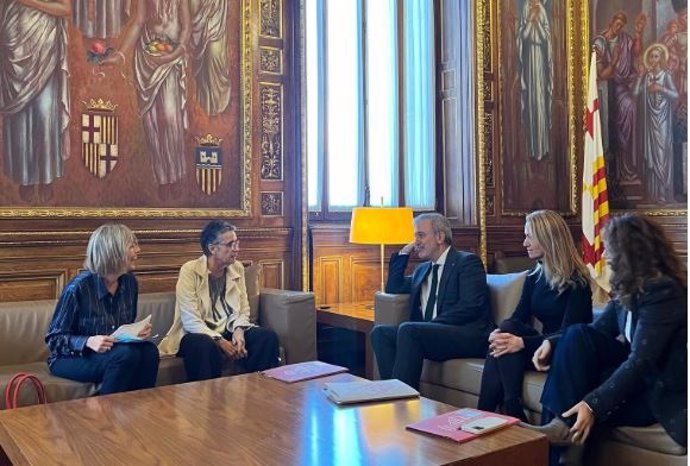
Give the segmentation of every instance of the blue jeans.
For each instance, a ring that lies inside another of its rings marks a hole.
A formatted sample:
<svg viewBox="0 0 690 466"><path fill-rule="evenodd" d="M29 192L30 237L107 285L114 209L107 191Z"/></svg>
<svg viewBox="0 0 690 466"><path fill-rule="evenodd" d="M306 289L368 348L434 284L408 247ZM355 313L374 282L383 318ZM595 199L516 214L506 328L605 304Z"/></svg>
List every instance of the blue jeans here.
<svg viewBox="0 0 690 466"><path fill-rule="evenodd" d="M86 348L82 356L58 358L50 365L50 370L53 375L82 382L101 383L100 395L153 387L155 386L160 358L157 347L152 342L138 342L136 343L116 343L111 350L104 353L97 353Z"/></svg>

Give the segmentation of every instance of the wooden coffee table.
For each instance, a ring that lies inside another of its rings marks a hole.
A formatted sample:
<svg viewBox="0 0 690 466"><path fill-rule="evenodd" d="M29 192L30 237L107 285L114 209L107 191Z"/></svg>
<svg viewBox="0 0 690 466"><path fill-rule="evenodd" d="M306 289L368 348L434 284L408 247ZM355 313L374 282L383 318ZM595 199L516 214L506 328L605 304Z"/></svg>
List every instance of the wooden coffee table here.
<svg viewBox="0 0 690 466"><path fill-rule="evenodd" d="M353 375L344 374L292 384L286 384L254 373L208 381L166 386L153 389L23 408L12 411L0 411L0 464L30 465L103 465L196 464L278 465L369 464L386 465L439 464L486 466L546 465L548 440L542 435L514 426L464 444L408 431L406 425L456 408L424 398L339 407L328 401L322 391L324 382L358 380Z"/></svg>

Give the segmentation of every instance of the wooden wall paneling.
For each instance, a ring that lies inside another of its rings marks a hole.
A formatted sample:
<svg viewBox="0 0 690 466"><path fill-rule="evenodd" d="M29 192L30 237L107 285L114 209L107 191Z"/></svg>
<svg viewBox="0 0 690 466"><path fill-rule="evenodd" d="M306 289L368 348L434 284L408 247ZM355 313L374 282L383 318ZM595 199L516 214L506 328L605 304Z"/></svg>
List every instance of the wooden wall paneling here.
<svg viewBox="0 0 690 466"><path fill-rule="evenodd" d="M350 256L350 265L351 275L349 292L351 302L364 302L373 301L375 292L380 290L380 272L381 268L380 261L380 253L373 257L364 257ZM384 263L384 284L388 274L388 257L386 257Z"/></svg>
<svg viewBox="0 0 690 466"><path fill-rule="evenodd" d="M285 286L285 262L281 259L272 259L268 260L259 260L258 263L262 265L263 273L263 280L262 287L267 288L283 289Z"/></svg>
<svg viewBox="0 0 690 466"><path fill-rule="evenodd" d="M343 258L339 256L332 256L328 257L320 257L317 270L318 278L315 282L315 291L317 298L317 304L342 302L342 292L343 288L342 283L345 275L342 270ZM316 285L318 282L318 288Z"/></svg>
<svg viewBox="0 0 690 466"><path fill-rule="evenodd" d="M380 249L375 245L362 245L349 243L349 224L320 224L312 226L313 258L312 257L314 291L318 303L326 303L364 301L371 301L373 297L373 292L379 288L380 280ZM393 251L397 250L400 246L392 246L385 249L385 265L387 270L388 259Z"/></svg>
<svg viewBox="0 0 690 466"><path fill-rule="evenodd" d="M0 294L3 302L7 302L33 300L56 299L64 286L70 274L69 270L65 269L59 270L58 269L52 270L44 269L39 272L35 271L29 271L5 273L0 273Z"/></svg>

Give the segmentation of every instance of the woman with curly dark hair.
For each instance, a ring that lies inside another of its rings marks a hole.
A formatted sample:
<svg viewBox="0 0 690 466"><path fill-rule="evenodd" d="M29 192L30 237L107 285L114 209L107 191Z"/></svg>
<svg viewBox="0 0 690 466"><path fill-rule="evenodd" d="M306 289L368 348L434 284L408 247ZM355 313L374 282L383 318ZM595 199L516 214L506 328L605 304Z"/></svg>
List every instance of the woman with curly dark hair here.
<svg viewBox="0 0 690 466"><path fill-rule="evenodd" d="M538 369L547 371L549 358L553 352L551 368L541 398L544 416L553 418L548 424L534 428L545 433L554 445L583 445L594 426L647 426L658 422L676 443L687 447L687 298L686 271L660 226L648 218L633 213L610 219L604 231L605 256L612 273L610 280L613 298L601 316L591 325L574 325L567 328L561 337L540 353L535 353L534 363ZM571 448L565 456L573 459L571 452L579 450Z"/></svg>

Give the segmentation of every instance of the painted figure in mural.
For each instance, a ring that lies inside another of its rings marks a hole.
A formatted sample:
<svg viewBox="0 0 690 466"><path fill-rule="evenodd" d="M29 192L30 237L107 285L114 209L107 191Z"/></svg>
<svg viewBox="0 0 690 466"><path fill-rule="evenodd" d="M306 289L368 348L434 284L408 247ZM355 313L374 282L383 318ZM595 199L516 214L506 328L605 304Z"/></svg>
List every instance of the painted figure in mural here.
<svg viewBox="0 0 690 466"><path fill-rule="evenodd" d="M672 0L673 7L676 12L677 17L669 21L666 32L662 36L659 41L668 47L668 69L671 74L674 84L679 94L679 98L674 102L673 134L674 138L673 145L675 178L674 183L676 192L686 196L687 192L687 120L688 114L687 97L687 72L688 47L687 36L688 27L687 20L687 0Z"/></svg>
<svg viewBox="0 0 690 466"><path fill-rule="evenodd" d="M645 181L648 200L661 204L673 201L673 155L672 108L673 103L678 97L678 93L674 85L671 75L667 69L668 49L662 44L656 43L649 46L645 52L643 57L645 72L639 76L634 89L635 95L640 95L640 103L641 121L643 125L643 143L644 157L646 168Z"/></svg>
<svg viewBox="0 0 690 466"><path fill-rule="evenodd" d="M520 83L520 97L522 121L528 133L527 142L528 153L530 157L540 160L550 152L551 109L553 88L553 69L550 25L546 9L540 0L526 0L520 16L517 37L518 68Z"/></svg>
<svg viewBox="0 0 690 466"><path fill-rule="evenodd" d="M101 38L118 37L125 24L130 14L131 0L74 0L73 19L74 25L79 29L85 37L92 38Z"/></svg>
<svg viewBox="0 0 690 466"><path fill-rule="evenodd" d="M127 52L134 48L134 74L140 114L151 158L155 181L159 184L159 193L162 198L177 197L181 192L178 183L188 171L185 155L185 132L188 126L187 115L186 54L191 32L191 23L188 0L140 0L132 25L127 32L121 47L101 63L106 64L122 63Z"/></svg>
<svg viewBox="0 0 690 466"><path fill-rule="evenodd" d="M227 30L226 29L228 5L227 0L190 0L190 9L192 20L191 51L193 70L196 80L196 94L198 102L208 115L216 115L221 113L228 107L231 92L230 81L230 67L228 61Z"/></svg>
<svg viewBox="0 0 690 466"><path fill-rule="evenodd" d="M595 37L593 46L597 56L597 69L604 144L604 149L612 155L615 161L616 169L613 175L619 182L631 182L639 179L639 170L636 149L634 142L636 115L635 99L632 90L636 80L635 60L641 53L641 38L646 22L646 15L640 14L636 19L634 37L622 30L628 22L626 12L620 11L614 14L607 28Z"/></svg>
<svg viewBox="0 0 690 466"><path fill-rule="evenodd" d="M67 39L65 17L71 14L70 0L3 0L0 4L0 109L3 119L4 159L4 173L19 185L20 196L26 201L34 201L38 192L38 201L47 201L52 195L52 182L63 175L64 161L69 155L69 106L67 52Z"/></svg>

